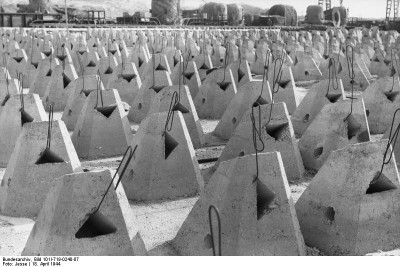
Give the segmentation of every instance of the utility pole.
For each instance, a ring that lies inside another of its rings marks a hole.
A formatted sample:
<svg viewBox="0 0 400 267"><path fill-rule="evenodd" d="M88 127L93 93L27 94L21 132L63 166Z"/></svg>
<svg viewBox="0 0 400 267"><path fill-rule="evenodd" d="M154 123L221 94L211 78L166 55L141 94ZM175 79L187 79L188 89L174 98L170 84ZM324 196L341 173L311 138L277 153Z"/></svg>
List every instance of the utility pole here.
<svg viewBox="0 0 400 267"><path fill-rule="evenodd" d="M66 20L67 34L69 33L69 29L68 18L68 13L67 4L67 0L64 0L65 4L65 16Z"/></svg>

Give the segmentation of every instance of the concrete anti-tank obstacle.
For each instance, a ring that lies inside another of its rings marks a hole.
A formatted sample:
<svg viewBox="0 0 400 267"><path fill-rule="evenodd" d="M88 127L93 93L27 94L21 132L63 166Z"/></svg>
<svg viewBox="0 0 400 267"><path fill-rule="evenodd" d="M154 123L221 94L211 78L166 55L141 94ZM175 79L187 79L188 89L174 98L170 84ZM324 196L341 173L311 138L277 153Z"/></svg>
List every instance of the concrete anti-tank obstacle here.
<svg viewBox="0 0 400 267"><path fill-rule="evenodd" d="M121 100L116 89L98 90L92 91L86 99L76 123L74 131L71 138L77 153L80 158L93 159L122 155L132 138L132 134L127 116L122 104Z"/></svg>
<svg viewBox="0 0 400 267"><path fill-rule="evenodd" d="M21 72L21 71L25 70L27 62L28 62L28 58L24 49L17 49L9 55L8 59L7 68L12 78L18 78L17 72Z"/></svg>
<svg viewBox="0 0 400 267"><path fill-rule="evenodd" d="M341 149L332 152L329 157L295 205L300 225L306 244L312 247L316 247L324 253L330 255L362 255L379 250L388 251L399 247L400 243L399 211L400 195L399 191L400 183L395 157L390 159L387 155L388 163L384 167L381 175L380 172L384 154L387 147L387 140L375 141L349 145Z"/></svg>
<svg viewBox="0 0 400 267"><path fill-rule="evenodd" d="M215 206L220 210L221 230L221 251L223 256L278 255L306 255L304 242L300 230L283 163L279 152L258 154L259 167L258 178L256 173L256 155L248 155L223 162L216 171L176 235L172 242L173 247L182 255L212 255L211 236L209 231L208 209L211 204Z"/></svg>
<svg viewBox="0 0 400 267"><path fill-rule="evenodd" d="M76 81L78 78L78 74L77 74L73 65L69 63L69 64L63 62L57 58L55 60L55 65L49 82L43 96L43 104L46 110L49 110L46 107L52 106L53 110L57 112L62 111L65 109L70 93L74 90Z"/></svg>
<svg viewBox="0 0 400 267"><path fill-rule="evenodd" d="M84 104L91 91L98 90L104 90L103 84L100 80L100 77L97 75L84 75L77 78L74 84L74 87L69 93L68 99L64 110L61 118L65 123L69 131L73 131Z"/></svg>
<svg viewBox="0 0 400 267"><path fill-rule="evenodd" d="M199 148L204 142L204 133L198 117L197 112L194 106L193 102L188 86L182 84L180 89L178 85L165 87L159 94L158 93L152 102L148 114L150 114L168 111L171 107L171 101L175 94L179 94L179 103L175 106L174 111L180 111L184 119L194 148Z"/></svg>
<svg viewBox="0 0 400 267"><path fill-rule="evenodd" d="M303 176L304 170L302 159L299 151L290 119L285 103L281 103L269 104L253 107L254 111L254 118L257 126L259 121L259 110L261 115L261 139L264 145L262 152L270 152L277 151L281 153L282 158L286 174L289 180L295 180ZM253 126L251 118L252 112L251 107L243 116L214 167L215 170L221 162L241 156L255 153L252 130ZM261 142L257 139L258 147L261 147Z"/></svg>
<svg viewBox="0 0 400 267"><path fill-rule="evenodd" d="M42 59L39 63L36 74L32 81L31 86L29 93L35 93L39 95L42 98L44 94L47 87L47 86L51 80L51 76L54 69L56 65L55 62L56 58L51 54L48 58L42 52Z"/></svg>
<svg viewBox="0 0 400 267"><path fill-rule="evenodd" d="M367 88L361 96L364 101L367 114L369 127L372 134L381 134L389 130L392 119L391 114L399 107L400 101L400 81L397 73L391 77L379 78Z"/></svg>
<svg viewBox="0 0 400 267"><path fill-rule="evenodd" d="M0 188L0 205L2 214L7 216L26 217L32 218L38 215L52 182L59 176L79 171L82 171L80 163L66 127L62 121L54 121L50 127L48 122L38 122L26 123L17 139L15 147L10 157ZM51 133L49 136L49 128Z"/></svg>
<svg viewBox="0 0 400 267"><path fill-rule="evenodd" d="M0 115L0 167L6 167L16 144L19 135L25 123L46 121L47 117L42 102L37 94L28 94L24 95L12 95L5 104Z"/></svg>
<svg viewBox="0 0 400 267"><path fill-rule="evenodd" d="M304 133L298 143L298 145L305 167L314 170L319 170L331 153L333 151L344 147L349 144L367 142L371 140L364 103L363 99L355 99L352 105L351 100L344 100L331 104L325 105Z"/></svg>
<svg viewBox="0 0 400 267"><path fill-rule="evenodd" d="M107 88L112 89L116 89L120 96L121 100L127 103L132 103L134 100L139 90L142 85L142 81L140 76L134 63L127 63L125 62L118 65L114 70L107 86Z"/></svg>
<svg viewBox="0 0 400 267"><path fill-rule="evenodd" d="M151 104L157 94L161 92L164 88L168 86L172 86L172 83L169 72L162 70L157 70L145 77L145 79L133 102L131 104L130 102L131 108L128 115L129 120L134 122L139 123L147 116Z"/></svg>
<svg viewBox="0 0 400 267"><path fill-rule="evenodd" d="M213 132L213 134L227 140L233 135L236 128L247 111L251 109L253 103L257 103L258 105L271 104L272 102L272 97L270 89L269 82L260 80L255 80L251 78L252 80L243 85L231 101L228 106L226 110L222 116ZM262 95L260 95L262 91Z"/></svg>
<svg viewBox="0 0 400 267"><path fill-rule="evenodd" d="M97 229L103 225L102 223L95 224L83 230L80 236L76 236L90 212L96 208L112 178L110 170L96 172L84 172L65 175L57 179L51 187L23 251L22 255L26 256L41 255L57 255L61 256L74 255L82 255L101 256L110 255L123 256L146 255L147 251L139 232L123 188L119 186L115 191L113 186L106 196L101 207L101 212L106 219L105 223L114 230L99 234Z"/></svg>
<svg viewBox="0 0 400 267"><path fill-rule="evenodd" d="M235 61L231 63L226 68L230 68L235 81L236 86L238 91L240 91L242 87L243 86L248 82L252 80L252 76L250 66L248 61L247 60L244 60L240 61Z"/></svg>
<svg viewBox="0 0 400 267"><path fill-rule="evenodd" d="M11 78L7 69L7 68L2 67L0 70L0 112L10 97L11 95L15 95L19 93L20 84L19 83L18 79Z"/></svg>
<svg viewBox="0 0 400 267"><path fill-rule="evenodd" d="M313 58L308 54L304 52L300 51L296 51L295 55L293 56L295 57L294 62L292 68L293 76L296 81L300 81L321 80L322 78L322 74L317 64Z"/></svg>
<svg viewBox="0 0 400 267"><path fill-rule="evenodd" d="M168 116L168 112L149 114L141 123L138 130L132 140L131 145L133 147L138 146L134 156L129 164L127 171L122 181L128 199L133 200L151 200L172 199L186 196L193 196L203 189L204 183L195 154L195 153L185 121L180 110L172 113L170 120L172 126L170 132L165 132L165 126Z"/></svg>
<svg viewBox="0 0 400 267"><path fill-rule="evenodd" d="M209 73L199 89L199 91L194 99L194 103L197 111L200 118L205 118L220 119L228 106L230 102L234 97L237 92L237 90L234 78L231 69L227 67L228 68L221 67L221 68L213 70Z"/></svg>
<svg viewBox="0 0 400 267"><path fill-rule="evenodd" d="M309 126L313 121L324 106L328 104L337 102L345 99L344 89L341 79L332 79L330 80L323 80L311 86L306 95L298 107L295 111L291 116L293 127L295 134L300 136L306 131Z"/></svg>
<svg viewBox="0 0 400 267"><path fill-rule="evenodd" d="M112 77L114 75L113 74L117 68L118 64L116 57L110 52L104 57L100 58L99 66L99 70L101 74L101 79L103 83L107 85Z"/></svg>

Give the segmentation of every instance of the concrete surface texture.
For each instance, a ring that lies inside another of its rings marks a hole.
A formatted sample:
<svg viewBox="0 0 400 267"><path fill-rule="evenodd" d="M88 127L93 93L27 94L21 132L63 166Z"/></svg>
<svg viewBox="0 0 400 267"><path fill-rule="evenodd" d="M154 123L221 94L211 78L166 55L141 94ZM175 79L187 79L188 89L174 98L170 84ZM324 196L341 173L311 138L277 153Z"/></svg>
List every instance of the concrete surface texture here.
<svg viewBox="0 0 400 267"><path fill-rule="evenodd" d="M328 159L311 182L296 204L296 209L304 239L307 245L319 247L323 252L329 255L361 255L378 250L390 250L399 246L400 236L399 225L399 177L395 157L391 158L383 168L382 175L380 172L386 147L387 140L378 140L380 141L351 144L341 149L332 152Z"/></svg>
<svg viewBox="0 0 400 267"><path fill-rule="evenodd" d="M0 204L2 214L11 216L32 218L37 216L45 199L52 182L58 177L65 174L81 171L81 165L65 125L62 121L54 121L52 126L50 147L47 146L48 136L48 128L49 122L34 122L25 124L16 142L16 144L7 166L7 169L2 180L0 190Z"/></svg>
<svg viewBox="0 0 400 267"><path fill-rule="evenodd" d="M347 145L362 142L366 142L371 140L366 113L363 99L357 99L353 101L352 112L351 111L351 100L345 100L330 104L324 106L320 112L309 126L300 139L298 145L305 167L314 170L319 170L329 156L332 151L345 147Z"/></svg>
<svg viewBox="0 0 400 267"><path fill-rule="evenodd" d="M152 114L162 112L168 112L170 108L181 112L183 117L191 139L194 148L200 148L204 141L204 133L198 117L197 112L194 106L193 102L188 86L184 85L175 85L166 87L161 91L156 96L151 105L149 110L149 114Z"/></svg>
<svg viewBox="0 0 400 267"><path fill-rule="evenodd" d="M111 187L98 211L102 215L88 221L89 215L96 210L112 178L109 170L93 172L82 172L63 176L56 180L50 189L45 202L28 239L22 254L23 256L52 255L121 256L147 255L146 249L135 222L132 218L128 202L122 186L117 188Z"/></svg>
<svg viewBox="0 0 400 267"><path fill-rule="evenodd" d="M301 136L307 129L319 113L324 106L328 104L337 102L345 99L345 95L343 85L340 79L330 79L320 81L309 88L307 93L296 110L291 116L293 127L295 134Z"/></svg>
<svg viewBox="0 0 400 267"><path fill-rule="evenodd" d="M195 153L185 121L180 111L177 111L172 114L169 122L172 126L167 133L165 130L165 125L167 121L168 112L150 114L142 122L130 145L134 148L137 144L135 155L129 164L122 181L128 199L133 200L149 200L172 199L185 196L192 196L200 192L204 188L204 183L195 154Z"/></svg>
<svg viewBox="0 0 400 267"><path fill-rule="evenodd" d="M294 208L293 201L291 197L283 163L279 152L258 154L259 168L257 178L256 162L255 155L249 155L222 162L202 194L194 206L174 239L172 243L181 255L212 255L212 250L208 211L211 204L219 210L221 225L219 230L215 213L212 212L212 219L215 245L217 252L220 248L223 256L234 255L305 255L305 247ZM218 247L218 231L221 231L221 248Z"/></svg>
<svg viewBox="0 0 400 267"><path fill-rule="evenodd" d="M392 115L399 106L400 102L400 82L398 74L394 74L393 77L389 77L379 78L369 86L364 92L362 96L364 100L365 106L368 116L368 122L371 133L376 134L380 134L384 133L389 129L392 122Z"/></svg>
<svg viewBox="0 0 400 267"><path fill-rule="evenodd" d="M21 95L12 95L5 104L0 114L0 167L6 167L16 144L19 135L25 123L34 122L39 122L48 120L42 102L37 94L24 94L22 100ZM23 103L24 109L21 110Z"/></svg>
<svg viewBox="0 0 400 267"><path fill-rule="evenodd" d="M104 90L104 87L99 76L97 75L84 75L79 77L74 83L74 87L69 93L66 105L61 118L65 123L69 131L73 131L76 123L86 99L92 91L99 90Z"/></svg>
<svg viewBox="0 0 400 267"><path fill-rule="evenodd" d="M226 109L233 98L237 92L235 81L233 77L232 71L228 68L222 67L214 70L208 74L205 80L202 84L194 100L194 103L200 118L208 118L217 119L221 118Z"/></svg>
<svg viewBox="0 0 400 267"><path fill-rule="evenodd" d="M308 54L304 52L300 51L296 51L294 57L294 63L292 69L294 79L297 80L305 81L310 80L318 80L322 79L322 74L317 64L313 58Z"/></svg>
<svg viewBox="0 0 400 267"><path fill-rule="evenodd" d="M116 89L100 90L92 91L86 99L79 116L73 133L71 138L73 143L80 158L91 159L102 158L122 155L126 149L132 138L132 132L127 118L127 114L123 107L121 100Z"/></svg>
<svg viewBox="0 0 400 267"><path fill-rule="evenodd" d="M260 137L256 137L257 148L265 152L279 151L281 154L286 174L289 180L295 180L301 178L304 172L303 164L294 134L293 128L286 107L285 103L276 103L274 104L266 104L254 107L248 110L242 118L234 133L226 145L221 155L215 165L214 169L218 167L221 162L241 156L255 153L253 138L253 125L251 116L253 113L256 130L260 133Z"/></svg>
<svg viewBox="0 0 400 267"><path fill-rule="evenodd" d="M240 122L242 118L246 113L246 112L252 108L253 104L257 103L257 105L272 104L272 97L269 83L266 79L265 81L252 79L252 80L243 85L231 101L228 106L226 110L219 121L213 133L215 135L224 139L229 140L233 134L237 126Z"/></svg>

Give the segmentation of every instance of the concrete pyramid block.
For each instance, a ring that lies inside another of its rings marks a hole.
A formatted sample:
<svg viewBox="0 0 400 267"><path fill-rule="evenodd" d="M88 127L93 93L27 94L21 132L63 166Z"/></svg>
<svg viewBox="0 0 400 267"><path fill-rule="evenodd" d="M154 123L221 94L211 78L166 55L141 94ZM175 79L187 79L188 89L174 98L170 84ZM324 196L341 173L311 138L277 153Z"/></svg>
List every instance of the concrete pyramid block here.
<svg viewBox="0 0 400 267"><path fill-rule="evenodd" d="M315 61L310 55L305 52L300 51L296 51L296 54L292 56L294 56L294 63L292 67L293 76L296 82L297 81L322 80L322 74L316 62Z"/></svg>
<svg viewBox="0 0 400 267"><path fill-rule="evenodd" d="M113 185L106 196L99 211L107 220L108 226L112 226L113 231L101 232L97 230L102 224L98 223L84 229L84 236L75 237L90 213L97 207L112 178L110 169L98 172L84 172L65 175L57 179L51 187L23 251L22 256L50 255L65 256L69 255L102 256L110 255L123 256L146 255L147 251L139 232L123 188L118 187L115 191Z"/></svg>
<svg viewBox="0 0 400 267"><path fill-rule="evenodd" d="M303 164L294 134L291 122L286 107L285 103L276 103L272 104L260 105L261 123L261 139L264 144L264 148L262 152L270 152L277 151L281 154L285 169L286 174L289 180L295 180L303 176L304 170ZM250 108L243 116L214 167L217 168L220 163L243 155L254 154L255 152L253 141L253 126L251 118L252 111ZM258 107L254 107L254 118L258 126L259 116ZM257 147L262 147L260 140L257 140Z"/></svg>
<svg viewBox="0 0 400 267"><path fill-rule="evenodd" d="M149 114L157 113L162 112L167 112L170 108L172 99L175 95L179 94L179 101L175 107L174 111L180 111L184 119L194 148L199 148L204 142L204 133L198 117L197 112L194 106L193 102L188 86L182 84L179 90L179 85L165 87L159 94L157 94L152 103L149 110Z"/></svg>
<svg viewBox="0 0 400 267"><path fill-rule="evenodd" d="M43 105L47 111L50 104L55 112L63 111L66 106L70 92L74 90L75 84L78 76L73 65L64 63L56 59L55 66L52 72L51 77L43 96Z"/></svg>
<svg viewBox="0 0 400 267"><path fill-rule="evenodd" d="M146 68L144 69L143 76L146 77L153 74L153 71L165 71L171 74L171 67L168 62L168 60L165 54L160 53L158 54L153 54L149 61L146 65Z"/></svg>
<svg viewBox="0 0 400 267"><path fill-rule="evenodd" d="M379 140L381 141L352 144L331 153L329 157L295 205L300 225L306 244L312 247L316 247L326 254L331 255L362 255L379 250L388 251L400 246L399 208L400 198L399 189L400 185L399 176L394 156L384 167L381 175L379 176L388 140Z"/></svg>
<svg viewBox="0 0 400 267"><path fill-rule="evenodd" d="M212 255L211 243L212 238L210 234L208 212L209 206L213 205L219 209L221 224L221 254L225 256L276 255L306 255L305 247L293 203L282 160L279 152L258 154L259 168L258 179L256 179L256 155L249 155L232 159L221 164L206 187L172 242L175 249L182 255ZM214 228L217 224L216 219L212 219Z"/></svg>
<svg viewBox="0 0 400 267"><path fill-rule="evenodd" d="M112 89L108 90L100 90L92 91L86 99L76 124L71 138L79 157L87 159L94 159L122 155L131 141L132 135L128 119L117 90Z"/></svg>
<svg viewBox="0 0 400 267"><path fill-rule="evenodd" d="M122 180L123 185L128 199L133 200L149 200L172 199L185 196L192 196L203 190L204 184L195 153L186 124L181 112L177 111L173 115L172 129L168 132L165 132L165 124L168 116L167 112L157 113L151 114L142 121L137 132L133 138L131 144L132 147L138 146L136 150L135 155L130 162Z"/></svg>
<svg viewBox="0 0 400 267"><path fill-rule="evenodd" d="M142 81L136 67L134 63L125 63L123 64L119 64L115 69L108 83L107 88L113 89L117 89L120 96L121 100L127 103L132 103L134 100L139 90L142 85Z"/></svg>
<svg viewBox="0 0 400 267"><path fill-rule="evenodd" d="M24 49L17 49L19 50L15 50L12 54L11 52L9 58L7 65L7 68L12 78L18 78L17 72L22 72L26 67L27 61L28 63L28 58Z"/></svg>
<svg viewBox="0 0 400 267"><path fill-rule="evenodd" d="M236 84L231 70L230 68L226 68L226 69L222 67L211 72L206 79L202 84L194 100L194 103L197 111L200 118L207 118L220 119L228 106L230 102L234 97L237 92Z"/></svg>
<svg viewBox="0 0 400 267"><path fill-rule="evenodd" d="M76 123L81 112L83 106L87 98L91 92L99 89L104 90L103 82L99 82L100 78L98 75L85 75L78 77L74 83L74 87L69 93L67 102L61 118L65 123L68 130L73 131Z"/></svg>
<svg viewBox="0 0 400 267"><path fill-rule="evenodd" d="M234 77L237 89L239 92L241 89L241 87L251 80L252 80L252 76L250 66L248 61L246 60L240 61L242 62L237 61L233 62L226 67L230 68Z"/></svg>
<svg viewBox="0 0 400 267"><path fill-rule="evenodd" d="M128 62L134 63L137 68L139 74L142 78L145 69L149 61L150 60L148 55L144 46L138 45L137 46L130 50L129 59L125 62L129 63Z"/></svg>
<svg viewBox="0 0 400 267"><path fill-rule="evenodd" d="M319 170L327 159L332 151L342 148L349 144L351 144L370 141L370 135L364 103L363 99L358 99L353 101L353 109L350 116L351 104L351 100L345 100L326 105L322 108L320 112L309 126L300 139L298 144L305 167L314 170Z"/></svg>
<svg viewBox="0 0 400 267"><path fill-rule="evenodd" d="M147 116L151 104L157 94L164 88L168 86L172 86L170 75L167 71L160 70L145 76L145 77L141 87L136 96L133 102L130 103L131 107L128 116L129 120L134 122L139 123Z"/></svg>
<svg viewBox="0 0 400 267"><path fill-rule="evenodd" d="M371 74L377 75L379 77L386 77L391 75L391 70L390 65L391 61L386 59L386 52L381 50L378 48L376 48L373 56L371 59L370 66L369 71L370 69Z"/></svg>
<svg viewBox="0 0 400 267"><path fill-rule="evenodd" d="M347 61L347 56L342 53L338 54L333 52L330 57L334 58L336 62L336 71L338 79L341 79L345 90L347 91L351 90L352 86L351 81L349 74L351 70L349 72L349 65ZM354 73L354 81L353 86L355 91L363 91L371 84L367 76L371 76L364 72L358 62L354 59L353 67ZM328 64L326 64L325 67L320 67L323 74L323 79L329 79L329 71ZM348 57L352 58L351 57L351 52L348 52Z"/></svg>
<svg viewBox="0 0 400 267"><path fill-rule="evenodd" d="M248 110L250 110L254 103L257 103L258 105L271 104L272 102L272 97L268 81L263 82L262 80L253 80L243 85L231 101L228 106L226 110L222 116L213 132L213 134L222 138L226 140L229 140L233 134L237 126L240 122Z"/></svg>
<svg viewBox="0 0 400 267"><path fill-rule="evenodd" d="M274 102L282 102L286 103L289 114L293 114L297 108L300 103L300 99L298 97L295 93L295 89L296 87L292 72L291 67L287 67L283 66L281 72L282 74L281 79L276 79L279 71L279 63L275 65L270 65L271 67L268 73L268 79L271 89L271 91L274 90ZM274 67L275 69L275 78L274 75ZM275 84L274 80L278 81Z"/></svg>
<svg viewBox="0 0 400 267"><path fill-rule="evenodd" d="M202 53L193 59L193 60L198 68L198 70L200 77L202 83L206 78L207 74L207 71L213 69L214 67L211 57L209 54L204 54L204 52L202 52Z"/></svg>
<svg viewBox="0 0 400 267"><path fill-rule="evenodd" d="M32 87L30 88L29 93L33 93L38 94L42 98L44 94L48 84L51 80L51 75L56 65L55 62L55 58L51 57L46 57L42 52L42 59L39 64L37 70L36 75L33 80L31 84Z"/></svg>
<svg viewBox="0 0 400 267"><path fill-rule="evenodd" d="M397 74L392 77L388 77L380 78L367 87L362 96L363 100L364 99L366 111L368 116L368 122L371 134L381 134L389 130L392 122L392 115L399 106L400 102L400 82L399 78Z"/></svg>
<svg viewBox="0 0 400 267"><path fill-rule="evenodd" d="M16 144L19 135L25 123L47 121L47 116L41 101L37 94L25 94L23 98L24 109L22 111L21 100L21 95L14 95L9 98L2 110L0 114L0 167L6 167Z"/></svg>
<svg viewBox="0 0 400 267"><path fill-rule="evenodd" d="M10 216L33 218L37 216L54 179L65 174L69 174L77 171L81 171L81 166L68 132L63 121L54 121L51 132L51 145L49 149L46 145L47 141L47 136L49 122L38 122L26 123L17 139L15 147L12 153L0 187L0 202L2 214Z"/></svg>
<svg viewBox="0 0 400 267"><path fill-rule="evenodd" d="M110 53L105 57L100 58L100 63L99 70L101 74L101 79L103 83L107 85L117 68L118 64L117 59Z"/></svg>
<svg viewBox="0 0 400 267"><path fill-rule="evenodd" d="M8 100L11 95L15 95L19 93L20 85L18 79L11 78L6 68L1 68L0 75L0 112Z"/></svg>
<svg viewBox="0 0 400 267"><path fill-rule="evenodd" d="M319 113L324 106L328 104L337 102L345 99L345 95L343 85L341 80L332 79L330 80L323 80L311 86L306 95L300 104L295 111L291 116L293 127L295 134L301 136L307 129Z"/></svg>

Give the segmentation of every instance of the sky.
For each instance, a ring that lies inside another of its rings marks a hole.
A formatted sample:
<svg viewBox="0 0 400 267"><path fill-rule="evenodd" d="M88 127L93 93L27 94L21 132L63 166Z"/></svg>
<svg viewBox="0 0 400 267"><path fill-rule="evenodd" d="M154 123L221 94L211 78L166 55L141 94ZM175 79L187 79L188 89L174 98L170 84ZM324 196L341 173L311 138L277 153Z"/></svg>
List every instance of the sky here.
<svg viewBox="0 0 400 267"><path fill-rule="evenodd" d="M204 0L181 0L181 5L183 8L188 7L192 7L197 8L205 2L215 2L227 4L234 3L243 3L264 8L268 8L276 4L285 4L294 6L298 13L298 15L305 15L307 6L312 5L317 5L319 0L210 0L212 1ZM349 8L349 17L377 18L385 18L386 14L386 0L343 0L343 5L347 8ZM339 0L331 0L332 4L332 7L341 5Z"/></svg>

